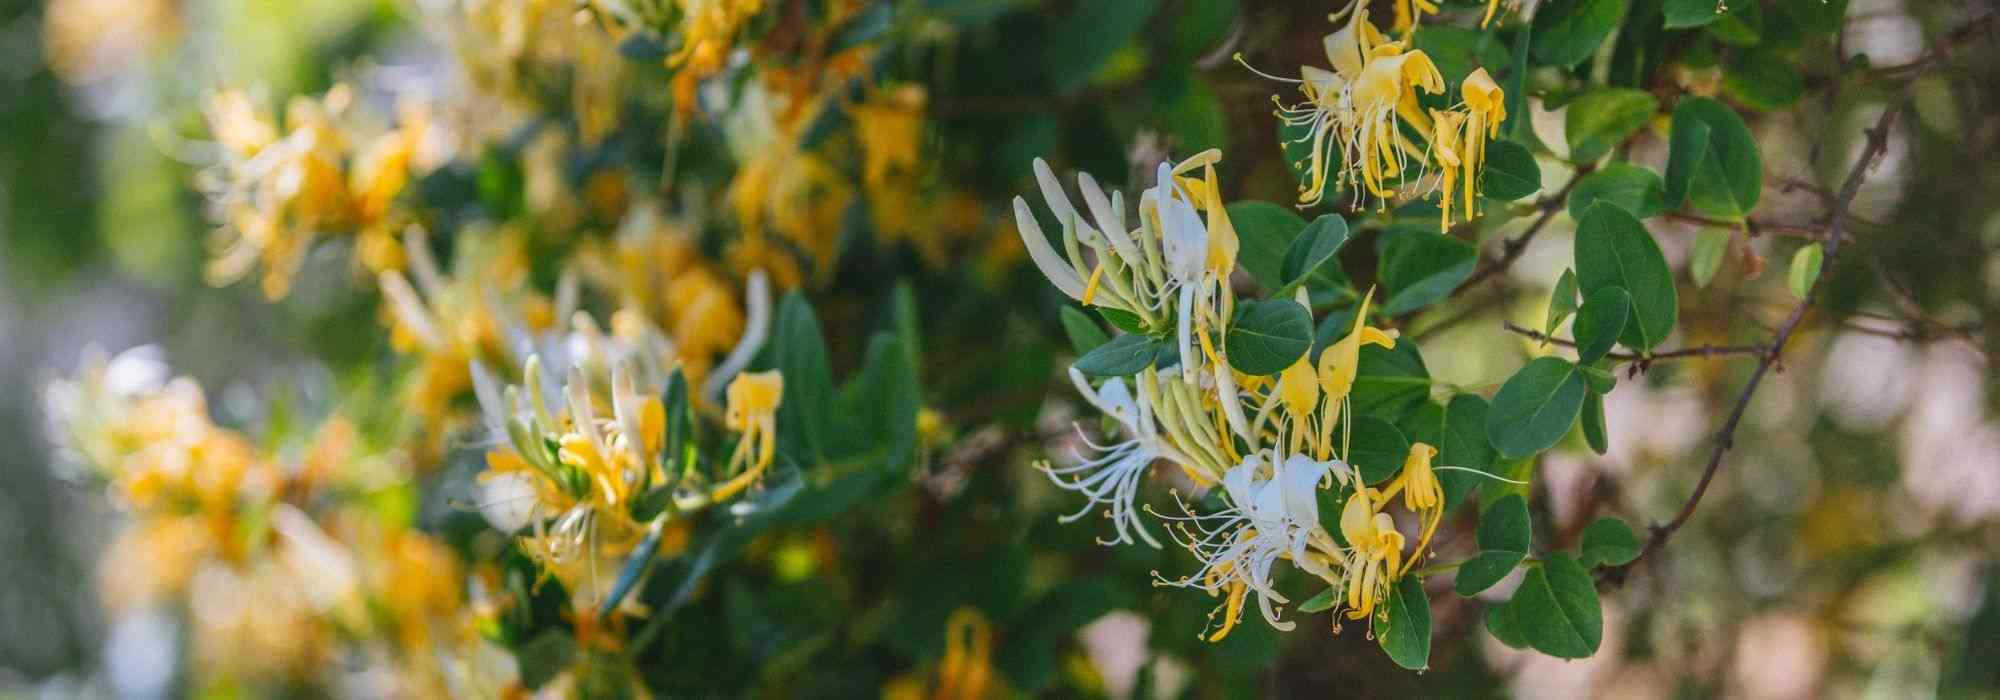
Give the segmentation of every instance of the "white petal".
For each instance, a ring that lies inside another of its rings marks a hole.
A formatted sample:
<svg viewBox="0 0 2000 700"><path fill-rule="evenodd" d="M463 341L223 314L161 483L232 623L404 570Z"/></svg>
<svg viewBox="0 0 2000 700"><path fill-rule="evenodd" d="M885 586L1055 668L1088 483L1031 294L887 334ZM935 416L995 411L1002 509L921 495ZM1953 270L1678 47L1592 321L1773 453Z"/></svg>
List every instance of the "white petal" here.
<svg viewBox="0 0 2000 700"><path fill-rule="evenodd" d="M1024 198L1017 196L1014 200L1014 210L1018 231L1032 260L1040 271L1061 291L1073 299L1081 300L1084 290L1084 283L1073 267L1056 252L1045 236Z"/></svg>

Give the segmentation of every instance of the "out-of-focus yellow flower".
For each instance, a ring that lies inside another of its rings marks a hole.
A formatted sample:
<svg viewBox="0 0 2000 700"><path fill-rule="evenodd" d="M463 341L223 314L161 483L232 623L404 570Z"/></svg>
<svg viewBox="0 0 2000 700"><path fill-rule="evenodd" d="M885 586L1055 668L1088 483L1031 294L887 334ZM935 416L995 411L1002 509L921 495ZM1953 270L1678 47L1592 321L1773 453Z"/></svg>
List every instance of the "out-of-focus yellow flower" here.
<svg viewBox="0 0 2000 700"><path fill-rule="evenodd" d="M783 378L776 370L739 374L728 386L728 399L725 426L740 433L740 439L730 459L728 469L736 475L719 485L713 492L713 500L720 501L728 500L759 479L775 456L776 426L776 411L782 399L784 387Z"/></svg>
<svg viewBox="0 0 2000 700"><path fill-rule="evenodd" d="M674 77L673 88L676 109L685 113L692 110L695 104L695 87L703 80L719 72L724 66L729 51L733 48L744 25L763 10L765 0L678 0L682 15L680 27L680 49L665 58L666 66L681 71Z"/></svg>

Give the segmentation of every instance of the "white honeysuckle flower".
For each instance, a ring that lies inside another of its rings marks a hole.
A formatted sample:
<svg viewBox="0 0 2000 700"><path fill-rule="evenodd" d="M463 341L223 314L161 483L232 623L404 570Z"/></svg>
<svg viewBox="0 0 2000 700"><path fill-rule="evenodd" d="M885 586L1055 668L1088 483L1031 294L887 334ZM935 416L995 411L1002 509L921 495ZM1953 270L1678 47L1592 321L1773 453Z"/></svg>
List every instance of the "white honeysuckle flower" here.
<svg viewBox="0 0 2000 700"><path fill-rule="evenodd" d="M1104 544L1131 544L1134 531L1139 539L1156 548L1161 546L1139 520L1140 510L1135 503L1139 483L1153 462L1167 456L1169 451L1162 443L1156 430L1150 403L1134 395L1123 378L1112 378L1094 391L1081 371L1071 368L1070 376L1077 389L1089 403L1117 421L1127 437L1126 441L1103 445L1081 438L1094 455L1088 458L1078 452L1076 464L1056 468L1046 460L1035 463L1059 487L1081 493L1088 499L1082 509L1061 518L1061 522L1074 522L1102 505L1109 507L1108 516L1113 522L1118 537L1099 541Z"/></svg>
<svg viewBox="0 0 2000 700"><path fill-rule="evenodd" d="M1158 167L1155 199L1162 228L1163 249L1168 269L1177 282L1185 286L1197 284L1205 271L1208 254L1208 230L1190 200L1189 196L1174 184L1171 164L1163 161Z"/></svg>
<svg viewBox="0 0 2000 700"><path fill-rule="evenodd" d="M1235 609L1240 608L1242 591L1255 592L1261 614L1274 629L1289 631L1296 625L1281 619L1277 606L1290 602L1272 586L1272 568L1280 559L1290 559L1297 566L1323 578L1333 577L1318 556L1334 545L1319 523L1317 501L1318 486L1331 473L1347 468L1337 461L1316 461L1299 455L1275 465L1262 455L1252 453L1223 475L1222 482L1227 507L1215 513L1164 517L1176 523L1169 532L1202 563L1196 574L1176 580L1155 576L1159 584L1202 589L1213 594L1229 592L1230 617L1223 621L1223 634L1234 622Z"/></svg>
<svg viewBox="0 0 2000 700"><path fill-rule="evenodd" d="M1026 200L1017 195L1013 201L1017 231L1021 237L1032 261L1043 274L1054 286L1072 299L1081 300L1084 295L1085 285L1083 279L1072 265L1057 253L1044 234Z"/></svg>

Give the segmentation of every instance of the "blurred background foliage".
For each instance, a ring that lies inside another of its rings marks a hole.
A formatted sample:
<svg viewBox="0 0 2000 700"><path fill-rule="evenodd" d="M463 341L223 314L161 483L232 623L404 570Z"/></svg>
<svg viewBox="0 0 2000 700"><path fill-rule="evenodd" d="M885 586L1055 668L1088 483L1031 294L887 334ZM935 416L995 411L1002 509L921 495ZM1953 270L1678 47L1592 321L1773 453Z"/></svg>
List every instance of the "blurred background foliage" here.
<svg viewBox="0 0 2000 700"><path fill-rule="evenodd" d="M1623 52L1668 51L1673 90L1718 94L1748 114L1768 179L1753 221L1808 227L1860 148L1862 132L1890 94L1907 106L1883 163L1855 198L1852 249L1829 274L1826 297L1754 403L1714 491L1666 551L1604 593L1606 639L1595 657L1570 663L1508 648L1480 634L1478 601L1440 597L1431 670L1398 670L1359 634L1282 633L1248 623L1218 645L1197 640L1213 600L1152 585L1152 572L1184 569L1171 550L1099 547L1097 523L1057 524L1074 507L1026 463L1064 447L1075 406L1061 371L1074 356L1057 315L1065 302L1025 264L1004 216L1006 199L1033 190L1030 160L1039 156L1135 193L1159 159L1222 147L1229 198L1290 202L1296 191L1268 96L1282 89L1228 60L1236 51L1261 68L1322 64L1322 2L925 0L898 2L876 75L926 88L921 181L972 201L973 235L928 224L904 240L875 235L884 214L859 205L839 213L838 267L806 283L837 378L863 373L876 332L916 344L926 421L914 470L856 488L842 506L746 524L713 574L634 666L657 695L861 695L937 668L952 611L971 607L990 622L1000 686L1025 695L1143 697L1488 695L1994 697L2000 693L2000 423L1992 354L2000 301L2000 54L1988 1L1851 0L1830 20L1818 0L1747 0L1709 29L1647 43L1620 37L1592 54L1586 72L1616 86ZM254 281L212 287L203 279L209 228L187 142L203 132L202 98L224 87L249 86L268 98L321 94L346 77L450 84L453 57L424 26L444 0L0 0L0 384L11 398L0 410L0 560L0 695L110 694L151 655L122 643L98 604L98 580L123 573L103 552L119 521L102 492L54 459L37 387L76 368L83 347L158 344L175 369L202 382L217 420L277 446L341 408L384 395L408 366L375 328L381 300L344 247L315 247L284 298L271 302ZM1612 448L1595 455L1576 433L1535 465L1531 500L1559 542L1600 515L1663 522L1692 488L1717 422L1735 399L1748 364L1696 361L1654 364L1604 398ZM1453 351L1425 357L1437 382L1485 390L1551 347L1501 330L1505 321L1541 329L1552 284L1567 264L1574 222L1564 213L1489 288L1403 319L1403 333ZM1652 229L1680 280L1682 344L1751 342L1792 306L1783 273L1797 242L1780 234L1714 238L1712 222L1666 219ZM419 526L467 548L485 525L462 505L480 452L454 439L420 489ZM1544 194L1561 188L1570 74L1547 68L1527 77L1529 109L1515 115L1543 149ZM501 140L461 157L424 187L506 209L522 148ZM588 159L657 164L671 78L661 73L634 77L633 118ZM678 152L680 187L720 191L733 165L718 124L700 123ZM1502 64L1507 53L1469 29L1422 34L1441 67ZM1631 161L1662 169L1668 140L1664 113L1620 148ZM1343 266L1361 283L1373 278L1386 230L1348 246ZM1470 234L1492 258L1526 218L1493 217ZM830 143L841 171L859 179L855 143ZM1529 23L1510 13L1495 36L1520 33ZM1687 4L1637 0L1629 14ZM1459 26L1476 5L1446 1ZM1828 38L1793 41L1818 21ZM1454 552L1471 549L1463 522Z"/></svg>

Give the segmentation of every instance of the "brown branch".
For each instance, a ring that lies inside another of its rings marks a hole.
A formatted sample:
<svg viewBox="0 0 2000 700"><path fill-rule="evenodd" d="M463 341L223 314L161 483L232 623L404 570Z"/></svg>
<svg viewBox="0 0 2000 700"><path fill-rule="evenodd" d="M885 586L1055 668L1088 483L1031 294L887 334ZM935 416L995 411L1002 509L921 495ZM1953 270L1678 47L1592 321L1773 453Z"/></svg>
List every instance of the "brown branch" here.
<svg viewBox="0 0 2000 700"><path fill-rule="evenodd" d="M1679 212L1667 212L1662 215L1669 220L1705 226L1732 229L1743 229L1752 237L1768 234L1813 240L1821 240L1824 235L1824 227L1816 225L1811 225L1768 222L1753 218L1738 222L1715 219L1694 214Z"/></svg>
<svg viewBox="0 0 2000 700"><path fill-rule="evenodd" d="M1748 356L1761 356L1767 352L1767 346L1731 345L1707 345L1650 353L1637 353L1609 352L1604 357L1622 361L1630 361L1648 364L1657 360L1741 355ZM1577 345L1571 340L1552 337L1544 333L1523 327L1511 322L1507 322L1502 325L1505 330L1522 335L1536 341L1573 348Z"/></svg>
<svg viewBox="0 0 2000 700"><path fill-rule="evenodd" d="M1763 379L1780 358L1786 344L1820 294L1831 275L1822 273L1815 281L1807 293L1778 328L1718 433L1703 472L1694 490L1674 518L1665 524L1654 526L1639 556L1624 565L1604 568L1598 572L1598 580L1614 584L1621 583L1633 567L1661 548L1668 539L1690 519L1721 467L1724 454L1732 447L1734 435ZM1890 129L1901 107L1897 105L1884 110L1874 127L1867 134L1867 145L1846 177L1828 216L1823 270L1832 269L1840 251L1848 218L1847 210L1858 192L1866 173L1886 151Z"/></svg>

